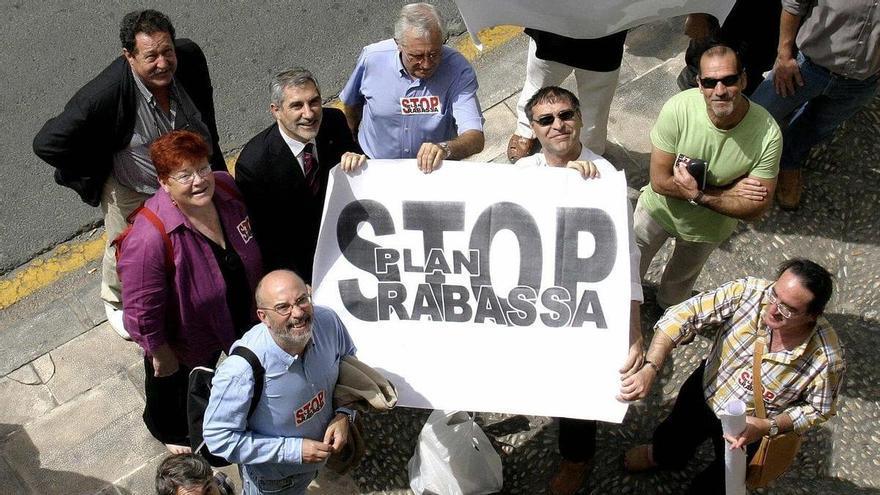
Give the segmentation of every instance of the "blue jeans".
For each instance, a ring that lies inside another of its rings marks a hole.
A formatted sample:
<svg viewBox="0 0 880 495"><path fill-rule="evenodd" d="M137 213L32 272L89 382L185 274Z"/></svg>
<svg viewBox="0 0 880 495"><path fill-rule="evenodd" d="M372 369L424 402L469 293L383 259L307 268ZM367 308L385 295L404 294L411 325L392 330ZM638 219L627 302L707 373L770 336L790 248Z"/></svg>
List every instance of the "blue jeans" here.
<svg viewBox="0 0 880 495"><path fill-rule="evenodd" d="M242 495L304 495L309 485L317 476L318 472L316 471L292 475L288 477L276 480L263 479L256 476L252 476L248 471L247 466L242 465L240 469L242 481Z"/></svg>
<svg viewBox="0 0 880 495"><path fill-rule="evenodd" d="M839 126L872 100L877 90L880 72L862 81L841 76L813 63L800 52L797 59L804 85L796 88L796 93L785 98L776 93L773 83L775 70L771 72L768 77L752 94L751 99L768 110L780 125L783 132L783 150L780 165L781 169L800 169L812 148L830 137Z"/></svg>

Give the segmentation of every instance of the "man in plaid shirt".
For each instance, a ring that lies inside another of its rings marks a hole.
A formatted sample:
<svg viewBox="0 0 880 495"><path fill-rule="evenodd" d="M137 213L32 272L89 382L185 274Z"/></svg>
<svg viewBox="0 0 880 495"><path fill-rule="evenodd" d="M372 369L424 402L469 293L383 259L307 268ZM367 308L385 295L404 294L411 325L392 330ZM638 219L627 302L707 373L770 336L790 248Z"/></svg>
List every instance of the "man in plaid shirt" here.
<svg viewBox="0 0 880 495"><path fill-rule="evenodd" d="M671 350L677 345L690 342L697 333L714 339L709 355L684 383L671 413L655 430L651 444L638 445L626 453L625 467L632 472L654 468L683 469L705 438L712 438L715 450L715 460L695 478L689 493L724 493L723 452L726 438L729 448L746 448L749 456L753 455L763 435L773 436L793 430L800 433L827 420L836 413L837 399L845 367L843 352L836 333L822 314L832 292L831 274L825 269L810 260L795 258L781 264L776 282L749 277L727 283L717 289L702 293L668 309L658 322L642 370L622 382L621 400L637 400L646 396ZM747 406L747 427L740 435L722 437L721 423L717 418L729 400L741 399ZM755 342L761 336L766 342L761 366L767 419L755 418L752 371Z"/></svg>

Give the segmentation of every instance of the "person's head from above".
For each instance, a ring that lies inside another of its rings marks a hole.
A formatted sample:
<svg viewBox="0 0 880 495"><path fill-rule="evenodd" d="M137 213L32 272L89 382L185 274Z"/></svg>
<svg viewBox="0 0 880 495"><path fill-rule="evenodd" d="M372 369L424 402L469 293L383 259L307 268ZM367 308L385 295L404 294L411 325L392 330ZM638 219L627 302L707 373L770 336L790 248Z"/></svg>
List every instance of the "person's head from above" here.
<svg viewBox="0 0 880 495"><path fill-rule="evenodd" d="M220 495L221 491L215 480L211 466L204 458L197 454L187 453L168 456L161 462L157 469L155 482L157 495Z"/></svg>
<svg viewBox="0 0 880 495"><path fill-rule="evenodd" d="M305 144L317 136L322 119L322 102L320 90L317 81L311 72L301 67L295 67L277 73L270 81L270 111L281 129L287 136Z"/></svg>
<svg viewBox="0 0 880 495"><path fill-rule="evenodd" d="M410 76L421 79L430 78L435 72L442 61L442 47L446 40L446 28L442 16L434 6L426 3L414 3L405 5L401 10L394 27L394 38L397 43L402 64Z"/></svg>
<svg viewBox="0 0 880 495"><path fill-rule="evenodd" d="M740 55L731 47L722 43L714 42L709 44L700 57L699 70L697 77L698 86L705 100L708 113L717 121L723 121L734 118L748 107L748 101L742 93L747 84L747 78L742 66Z"/></svg>
<svg viewBox="0 0 880 495"><path fill-rule="evenodd" d="M135 73L151 91L166 89L171 85L177 62L174 44L175 32L173 25L165 14L154 10L133 11L125 15L120 25L120 40L122 44L123 54Z"/></svg>
<svg viewBox="0 0 880 495"><path fill-rule="evenodd" d="M186 130L174 130L159 137L150 145L150 156L157 173L160 185L170 196L177 206L185 212L189 209L205 206L211 203L215 187L215 181L209 161L211 149L200 134Z"/></svg>
<svg viewBox="0 0 880 495"><path fill-rule="evenodd" d="M581 151L580 134L583 125L580 111L578 98L572 93L564 88L553 86L549 86L540 89L526 102L525 113L530 122L531 127L542 147L543 153L554 158L564 158L565 162L577 159Z"/></svg>
<svg viewBox="0 0 880 495"><path fill-rule="evenodd" d="M314 311L311 299L311 289L296 272L288 270L275 270L264 276L258 284L256 291L257 314L259 318L268 328L274 339L285 351L299 353L305 348L312 336L312 320Z"/></svg>
<svg viewBox="0 0 880 495"><path fill-rule="evenodd" d="M763 321L771 330L796 332L812 329L816 320L824 311L833 291L832 275L824 268L812 261L801 258L793 258L782 263L779 267L776 282L767 289L767 297L768 303L764 310Z"/></svg>

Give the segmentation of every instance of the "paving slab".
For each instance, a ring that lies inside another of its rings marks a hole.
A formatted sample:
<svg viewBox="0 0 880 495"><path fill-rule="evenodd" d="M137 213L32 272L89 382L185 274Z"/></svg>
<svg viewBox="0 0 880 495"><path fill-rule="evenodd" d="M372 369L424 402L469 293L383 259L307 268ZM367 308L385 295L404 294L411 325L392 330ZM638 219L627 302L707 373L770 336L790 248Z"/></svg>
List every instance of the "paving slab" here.
<svg viewBox="0 0 880 495"><path fill-rule="evenodd" d="M0 334L0 376L4 376L57 347L86 332L93 327L84 325L73 311L66 308L64 304L59 304L56 310L39 312L26 319L14 323L4 329Z"/></svg>
<svg viewBox="0 0 880 495"><path fill-rule="evenodd" d="M4 398L0 402L0 439L21 428L21 426L45 414L55 408L57 404L49 389L41 383L33 384L27 384L21 383L8 376L0 379L0 397Z"/></svg>
<svg viewBox="0 0 880 495"><path fill-rule="evenodd" d="M483 151L467 159L470 161L481 162L488 162L500 155L506 156L507 143L516 126L516 115L502 102L500 102L484 113L485 122L483 131L484 131L486 144Z"/></svg>
<svg viewBox="0 0 880 495"><path fill-rule="evenodd" d="M40 417L9 437L0 450L17 474L34 493L51 494L93 493L129 473L133 466L139 466L162 452L165 448L153 439L143 425L141 417L143 402L129 381L122 373L111 378L90 391Z"/></svg>
<svg viewBox="0 0 880 495"><path fill-rule="evenodd" d="M55 375L47 384L59 403L64 403L113 376L125 372L127 368L136 363L142 362L142 353L140 347L135 343L121 339L112 329L109 324L105 322L52 351L50 355L55 365Z"/></svg>
<svg viewBox="0 0 880 495"><path fill-rule="evenodd" d="M0 456L0 487L2 487L2 492L10 494L23 494L27 493L27 489L23 484L9 464Z"/></svg>

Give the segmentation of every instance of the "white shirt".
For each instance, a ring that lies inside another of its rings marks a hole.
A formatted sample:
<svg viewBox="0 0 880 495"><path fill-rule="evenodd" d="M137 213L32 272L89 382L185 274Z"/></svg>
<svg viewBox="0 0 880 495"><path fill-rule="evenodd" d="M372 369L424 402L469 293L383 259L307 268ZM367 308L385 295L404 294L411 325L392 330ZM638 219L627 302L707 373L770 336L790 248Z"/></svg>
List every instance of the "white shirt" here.
<svg viewBox="0 0 880 495"><path fill-rule="evenodd" d="M303 143L290 137L283 131L279 125L278 129L283 139L289 147L292 153L297 159L301 169L305 176L305 168L302 156L305 147L307 143ZM308 142L313 145L312 153L316 161L319 161L316 144L314 138Z"/></svg>

